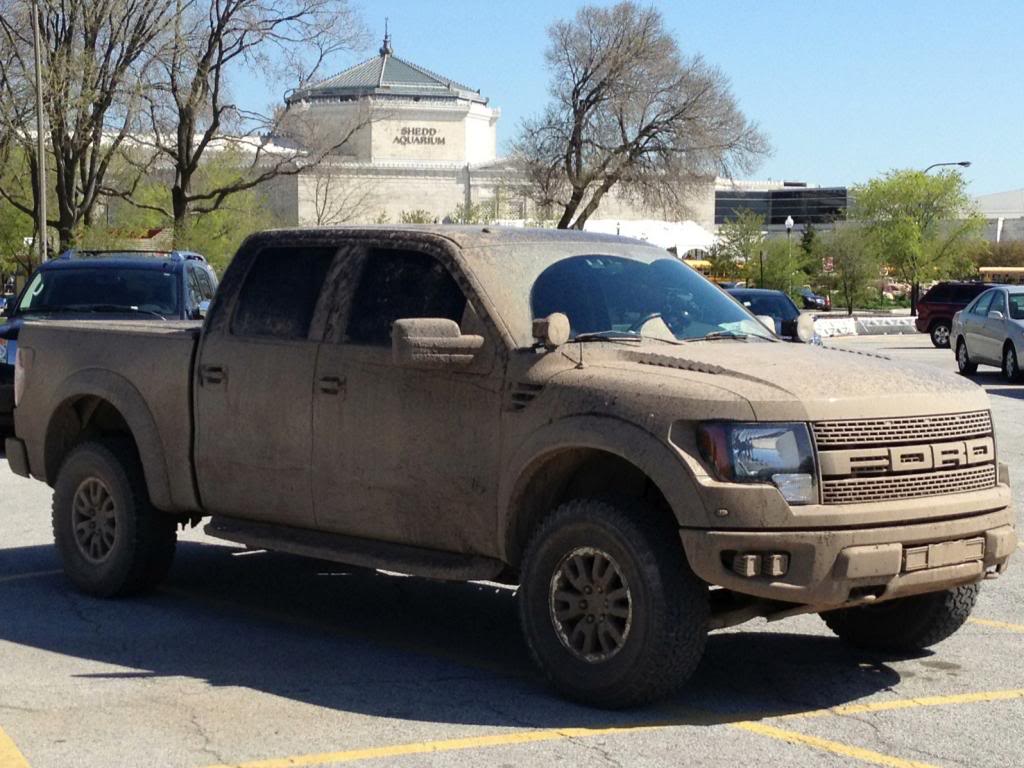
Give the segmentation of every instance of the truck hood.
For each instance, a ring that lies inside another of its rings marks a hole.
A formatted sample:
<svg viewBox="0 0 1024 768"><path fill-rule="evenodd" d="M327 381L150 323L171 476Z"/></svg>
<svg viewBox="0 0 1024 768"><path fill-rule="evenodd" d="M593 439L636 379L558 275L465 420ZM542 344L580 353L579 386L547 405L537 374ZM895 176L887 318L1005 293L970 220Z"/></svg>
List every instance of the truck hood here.
<svg viewBox="0 0 1024 768"><path fill-rule="evenodd" d="M649 373L654 371L700 380L747 400L759 420L796 420L847 419L937 414L989 409L988 395L981 388L963 377L924 365L897 362L878 354L799 344L746 342L733 340L718 340L673 346L650 341L635 349L617 349L618 364Z"/></svg>

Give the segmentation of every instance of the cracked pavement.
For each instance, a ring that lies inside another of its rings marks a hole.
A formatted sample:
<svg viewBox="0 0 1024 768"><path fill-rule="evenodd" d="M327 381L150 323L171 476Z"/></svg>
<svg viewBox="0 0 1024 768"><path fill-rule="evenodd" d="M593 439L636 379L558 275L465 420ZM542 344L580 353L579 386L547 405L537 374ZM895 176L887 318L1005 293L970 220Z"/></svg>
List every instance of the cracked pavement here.
<svg viewBox="0 0 1024 768"><path fill-rule="evenodd" d="M61 575L50 537L48 488L15 477L0 463L0 727L34 768L169 766L186 768L396 745L558 729L659 726L591 735L574 732L540 741L362 759L359 765L544 766L564 762L617 766L734 765L751 761L804 767L866 764L851 757L730 727L731 722L754 720L794 733L856 747L901 760L940 766L1015 764L1024 750L1024 731L1009 726L1024 721L1024 698L807 717L782 717L850 704L1024 688L1023 632L970 623L952 638L918 657L889 657L852 651L833 638L818 617L805 616L770 624L761 620L711 635L705 659L688 688L675 700L641 711L610 713L577 707L554 698L532 666L519 635L513 591L484 584L441 584L270 554L241 555L193 529L182 535L178 558L165 588L145 599L101 601L73 593ZM1024 497L1024 385L1007 386L994 371L973 377L990 391L1001 459L1010 463L1016 499ZM975 617L1024 626L1023 551L1003 578L985 584ZM933 349L924 335L830 342L953 370L952 353Z"/></svg>

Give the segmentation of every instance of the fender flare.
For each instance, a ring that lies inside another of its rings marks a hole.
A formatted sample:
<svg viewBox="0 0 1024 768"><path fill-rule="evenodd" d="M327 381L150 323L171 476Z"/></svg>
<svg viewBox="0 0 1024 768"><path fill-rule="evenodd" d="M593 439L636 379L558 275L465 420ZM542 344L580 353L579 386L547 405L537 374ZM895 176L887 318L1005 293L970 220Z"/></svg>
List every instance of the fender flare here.
<svg viewBox="0 0 1024 768"><path fill-rule="evenodd" d="M666 499L680 526L707 526L708 516L698 484L683 459L669 442L633 423L613 416L589 414L569 417L550 423L535 431L514 450L504 465L499 487L498 538L503 548L502 556L508 558L519 510L518 503L535 474L554 454L571 449L595 449L611 454L633 465L650 479Z"/></svg>
<svg viewBox="0 0 1024 768"><path fill-rule="evenodd" d="M107 401L121 414L128 426L139 453L150 498L153 504L160 509L172 509L173 505L165 451L157 425L142 395L128 379L116 373L98 368L80 369L67 378L54 390L52 402L56 403L49 414L43 446L43 466L47 476L43 480L52 483L56 479L48 476L56 473L56 469L46 466L45 458L52 439L51 431L55 428L54 421L57 413L65 404L86 397L96 397Z"/></svg>

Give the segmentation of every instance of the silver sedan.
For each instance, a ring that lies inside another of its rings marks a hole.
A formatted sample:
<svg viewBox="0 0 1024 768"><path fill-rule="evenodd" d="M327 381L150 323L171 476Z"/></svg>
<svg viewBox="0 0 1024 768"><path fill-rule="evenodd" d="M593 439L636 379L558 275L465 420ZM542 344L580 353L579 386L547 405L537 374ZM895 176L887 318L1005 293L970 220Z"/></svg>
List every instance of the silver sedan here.
<svg viewBox="0 0 1024 768"><path fill-rule="evenodd" d="M959 370L963 374L973 373L979 364L989 365L1001 368L1005 377L1010 381L1018 381L1021 375L1020 356L1024 351L1024 286L998 286L990 289L981 294L965 308L954 315L950 332Z"/></svg>

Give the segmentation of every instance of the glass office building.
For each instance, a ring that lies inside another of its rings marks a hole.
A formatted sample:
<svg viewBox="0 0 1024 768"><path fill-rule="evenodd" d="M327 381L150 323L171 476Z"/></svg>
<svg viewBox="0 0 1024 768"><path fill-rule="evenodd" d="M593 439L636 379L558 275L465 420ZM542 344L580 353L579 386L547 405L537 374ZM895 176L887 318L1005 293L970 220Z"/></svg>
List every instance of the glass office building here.
<svg viewBox="0 0 1024 768"><path fill-rule="evenodd" d="M817 225L830 223L845 214L848 203L848 190L844 187L823 187L783 186L764 190L719 189L715 191L715 206L714 223L719 225L737 216L740 210L748 209L762 216L766 225L782 226L790 215L797 225L811 223Z"/></svg>

